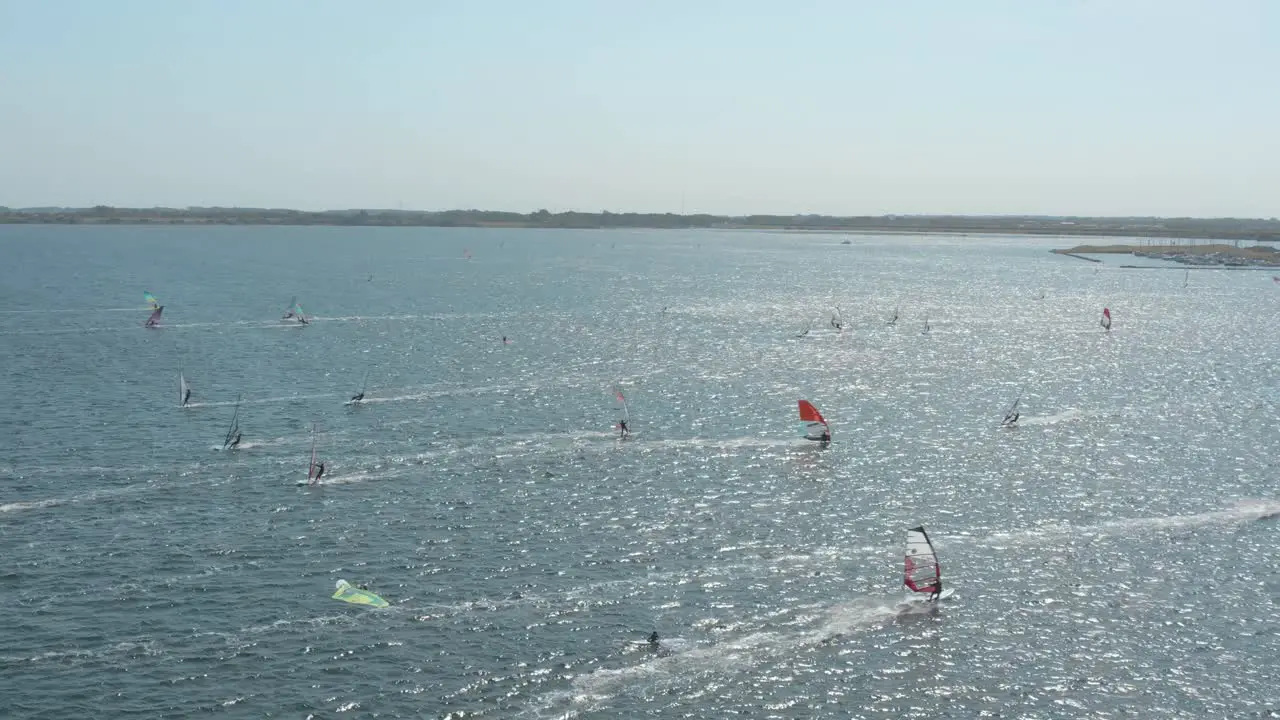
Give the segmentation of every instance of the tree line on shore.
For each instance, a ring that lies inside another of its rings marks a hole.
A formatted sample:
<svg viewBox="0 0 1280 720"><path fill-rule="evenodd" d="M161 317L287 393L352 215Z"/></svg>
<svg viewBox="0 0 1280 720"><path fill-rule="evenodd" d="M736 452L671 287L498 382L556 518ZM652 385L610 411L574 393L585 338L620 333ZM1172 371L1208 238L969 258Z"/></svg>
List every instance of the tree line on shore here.
<svg viewBox="0 0 1280 720"><path fill-rule="evenodd" d="M477 210L420 211L365 209L306 211L283 209L206 207L174 208L124 208L100 206L89 208L0 208L0 224L209 224L462 227L518 227L574 229L599 228L649 228L654 229L713 228L827 232L996 233L1059 235L1101 235L1280 241L1280 219L1113 217L987 216L934 215L832 216L811 214L730 216L705 214L582 212L550 212L544 209L529 213Z"/></svg>

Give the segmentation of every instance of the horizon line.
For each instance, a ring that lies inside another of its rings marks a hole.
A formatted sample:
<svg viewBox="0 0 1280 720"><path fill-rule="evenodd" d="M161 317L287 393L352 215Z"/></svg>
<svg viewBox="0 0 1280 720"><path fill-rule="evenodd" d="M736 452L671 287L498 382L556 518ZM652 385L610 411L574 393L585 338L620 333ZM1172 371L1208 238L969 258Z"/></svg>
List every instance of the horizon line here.
<svg viewBox="0 0 1280 720"><path fill-rule="evenodd" d="M1038 213L919 213L840 214L805 212L781 213L777 212L723 213L625 210L621 211L604 209L599 211L537 209L528 211L473 208L456 208L431 210L382 207L354 207L308 210L279 206L219 205L190 205L179 207L169 205L131 206L98 204L90 206L51 205L0 206L0 212L17 213L29 213L103 211L159 211L182 212L215 211L282 212L303 214L368 213L435 215L451 213L492 213L528 216L544 213L552 216L563 215L648 215L682 217L706 217L731 219L757 217L786 218L836 218L840 219L863 218L970 218L1015 219L1020 218L1074 220L1217 220L1255 221L1280 223L1279 217L1168 215L1093 215Z"/></svg>

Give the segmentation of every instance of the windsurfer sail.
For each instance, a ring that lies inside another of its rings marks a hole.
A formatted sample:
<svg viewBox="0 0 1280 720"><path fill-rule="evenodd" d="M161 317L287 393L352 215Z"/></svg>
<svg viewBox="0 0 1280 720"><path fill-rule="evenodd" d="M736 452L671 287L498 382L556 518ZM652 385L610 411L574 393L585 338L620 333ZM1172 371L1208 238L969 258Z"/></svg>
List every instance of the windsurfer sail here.
<svg viewBox="0 0 1280 720"><path fill-rule="evenodd" d="M808 320L804 326L801 332L796 335L796 337L803 337L807 335L810 331L812 324L812 320Z"/></svg>
<svg viewBox="0 0 1280 720"><path fill-rule="evenodd" d="M838 331L842 331L843 322L839 306L834 306L834 312L831 318L830 323L831 326Z"/></svg>
<svg viewBox="0 0 1280 720"><path fill-rule="evenodd" d="M831 436L829 425L815 406L807 400L798 400L799 416L803 425L803 431L805 439L820 442L830 442Z"/></svg>
<svg viewBox="0 0 1280 720"><path fill-rule="evenodd" d="M241 400L241 397L238 395L230 426L224 438L223 450L237 447L241 439L241 435L238 423L238 412Z"/></svg>
<svg viewBox="0 0 1280 720"><path fill-rule="evenodd" d="M159 309L160 305L157 299L153 294L148 291L144 291L144 300L152 310Z"/></svg>
<svg viewBox="0 0 1280 720"><path fill-rule="evenodd" d="M619 421L618 428L620 432L620 438L626 438L630 433L629 425L630 421L628 404L620 388L615 387L614 392L617 400L622 405L623 413L623 418Z"/></svg>
<svg viewBox="0 0 1280 720"><path fill-rule="evenodd" d="M180 368L179 377L179 393L180 407L187 407L192 393L191 389L185 380L182 370Z"/></svg>
<svg viewBox="0 0 1280 720"><path fill-rule="evenodd" d="M157 306L151 314L145 324L145 328L153 328L158 327L164 307L165 306Z"/></svg>
<svg viewBox="0 0 1280 720"><path fill-rule="evenodd" d="M924 320L924 328L922 332L927 333L931 331L931 327L929 323L927 313Z"/></svg>
<svg viewBox="0 0 1280 720"><path fill-rule="evenodd" d="M316 457L316 428L313 422L312 433L313 441L307 479L307 484L312 485L318 485L320 478L324 471L324 466L323 462L317 464Z"/></svg>
<svg viewBox="0 0 1280 720"><path fill-rule="evenodd" d="M281 319L292 319L295 315L295 309L297 306L297 299L295 295L291 300L284 314Z"/></svg>
<svg viewBox="0 0 1280 720"><path fill-rule="evenodd" d="M898 321L899 317L899 308L895 307L892 318L888 322L887 324L894 325Z"/></svg>
<svg viewBox="0 0 1280 720"><path fill-rule="evenodd" d="M929 600L936 600L942 593L943 587L940 568L936 553L923 526L919 526L907 530L905 557L904 585L911 591L919 593L930 593Z"/></svg>
<svg viewBox="0 0 1280 720"><path fill-rule="evenodd" d="M1112 325L1112 320L1109 308L1104 308L1100 324L1103 329L1109 332Z"/></svg>
<svg viewBox="0 0 1280 720"><path fill-rule="evenodd" d="M1006 412L1001 422L1001 427L1011 428L1015 427L1020 415L1017 408L1020 402L1021 392Z"/></svg>
<svg viewBox="0 0 1280 720"><path fill-rule="evenodd" d="M358 588L351 585L343 579L339 579L336 584L336 589L331 599L339 600L353 604L366 605L381 608L389 607L389 603L379 596L362 587Z"/></svg>
<svg viewBox="0 0 1280 720"><path fill-rule="evenodd" d="M1188 287L1189 281L1189 269L1184 271L1184 279L1183 286L1184 288Z"/></svg>
<svg viewBox="0 0 1280 720"><path fill-rule="evenodd" d="M293 311L294 317L300 324L304 325L309 324L309 320L300 305L295 302L293 306Z"/></svg>

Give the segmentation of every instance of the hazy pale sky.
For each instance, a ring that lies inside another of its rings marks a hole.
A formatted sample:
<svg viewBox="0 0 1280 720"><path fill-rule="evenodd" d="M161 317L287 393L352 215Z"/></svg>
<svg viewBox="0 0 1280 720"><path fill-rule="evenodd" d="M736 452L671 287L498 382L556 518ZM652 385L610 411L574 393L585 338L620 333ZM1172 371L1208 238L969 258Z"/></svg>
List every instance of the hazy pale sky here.
<svg viewBox="0 0 1280 720"><path fill-rule="evenodd" d="M0 205L230 206L620 211L869 214L902 213L1280 216L1280 3L1272 0L906 0L902 2L705 0L373 0L366 2L306 0L0 0Z"/></svg>

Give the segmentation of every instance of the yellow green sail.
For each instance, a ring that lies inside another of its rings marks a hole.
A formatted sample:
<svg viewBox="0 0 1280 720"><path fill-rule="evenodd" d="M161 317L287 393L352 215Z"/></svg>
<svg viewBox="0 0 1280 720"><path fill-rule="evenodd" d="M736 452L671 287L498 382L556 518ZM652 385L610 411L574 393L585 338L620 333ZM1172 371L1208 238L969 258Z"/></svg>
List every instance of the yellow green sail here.
<svg viewBox="0 0 1280 720"><path fill-rule="evenodd" d="M335 594L331 598L354 604L366 605L374 607L388 607L389 603L379 596L369 591L360 589L353 586L345 580L341 579L337 581Z"/></svg>

